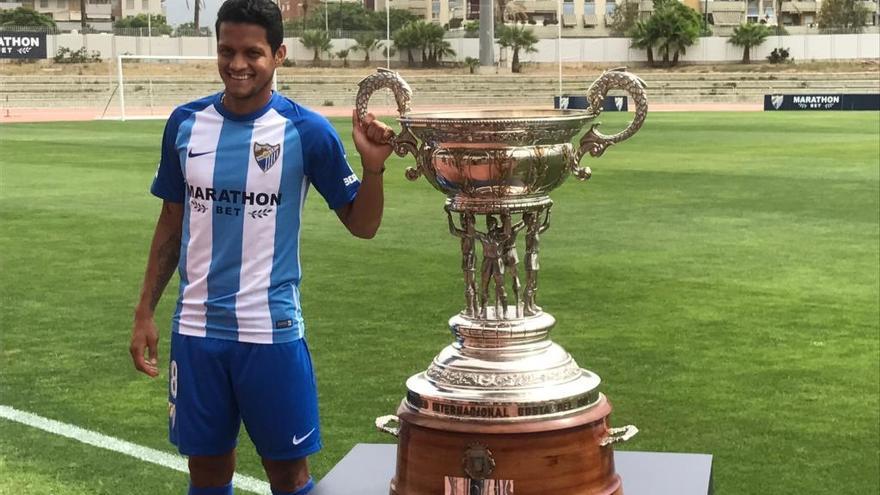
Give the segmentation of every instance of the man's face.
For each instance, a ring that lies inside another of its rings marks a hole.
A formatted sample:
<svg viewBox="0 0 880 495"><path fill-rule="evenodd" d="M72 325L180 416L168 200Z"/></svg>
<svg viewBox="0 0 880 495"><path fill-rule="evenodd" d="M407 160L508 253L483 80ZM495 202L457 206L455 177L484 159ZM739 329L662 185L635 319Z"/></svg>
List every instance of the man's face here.
<svg viewBox="0 0 880 495"><path fill-rule="evenodd" d="M220 26L218 36L217 54L218 69L225 86L226 98L236 100L240 105L266 98L271 90L270 86L275 68L285 58L286 50L283 45L273 54L264 28L256 24L223 22Z"/></svg>

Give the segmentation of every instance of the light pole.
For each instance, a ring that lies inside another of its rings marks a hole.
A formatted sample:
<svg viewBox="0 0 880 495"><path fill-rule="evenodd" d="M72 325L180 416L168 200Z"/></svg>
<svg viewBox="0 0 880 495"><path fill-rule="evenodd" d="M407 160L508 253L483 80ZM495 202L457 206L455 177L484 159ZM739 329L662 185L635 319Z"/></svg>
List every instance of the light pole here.
<svg viewBox="0 0 880 495"><path fill-rule="evenodd" d="M386 53L386 68L390 69L390 0L386 0L386 47L385 45Z"/></svg>

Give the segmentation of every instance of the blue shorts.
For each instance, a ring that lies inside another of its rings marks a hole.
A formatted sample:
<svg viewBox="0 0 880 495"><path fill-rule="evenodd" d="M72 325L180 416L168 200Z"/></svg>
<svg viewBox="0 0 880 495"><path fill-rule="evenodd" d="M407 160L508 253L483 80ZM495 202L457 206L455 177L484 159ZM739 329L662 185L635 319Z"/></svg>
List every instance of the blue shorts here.
<svg viewBox="0 0 880 495"><path fill-rule="evenodd" d="M316 384L309 351L304 339L279 344L253 344L212 338L194 337L172 333L169 376L169 439L185 456L210 456L223 454L235 448L242 420L260 456L272 460L289 460L301 458L316 452L322 447L319 423Z"/></svg>

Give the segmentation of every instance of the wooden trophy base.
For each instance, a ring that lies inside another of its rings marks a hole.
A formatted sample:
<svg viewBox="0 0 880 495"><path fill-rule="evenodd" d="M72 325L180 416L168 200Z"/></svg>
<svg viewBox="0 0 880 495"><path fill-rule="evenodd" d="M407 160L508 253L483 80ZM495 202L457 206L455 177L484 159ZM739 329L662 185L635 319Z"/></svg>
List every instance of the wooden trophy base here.
<svg viewBox="0 0 880 495"><path fill-rule="evenodd" d="M404 401L398 411L400 425L396 472L390 487L390 495L466 495L477 493L488 495L623 495L621 478L615 472L612 446L599 445L609 436L608 417L613 409L603 394L598 403L586 411L560 419L515 423L469 421L432 417L413 411ZM476 490L466 487L478 485Z"/></svg>

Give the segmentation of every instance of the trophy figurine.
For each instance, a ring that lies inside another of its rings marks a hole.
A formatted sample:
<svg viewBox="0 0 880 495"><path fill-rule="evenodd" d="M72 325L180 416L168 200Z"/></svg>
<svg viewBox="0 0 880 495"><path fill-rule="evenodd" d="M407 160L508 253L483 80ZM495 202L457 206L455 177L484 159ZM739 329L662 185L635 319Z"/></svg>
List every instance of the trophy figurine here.
<svg viewBox="0 0 880 495"><path fill-rule="evenodd" d="M417 164L405 171L411 181L423 176L444 195L449 232L461 243L464 307L447 322L455 341L440 352L427 369L406 380L407 393L395 414L376 419L377 428L398 437L396 472L390 486L390 495L623 495L623 484L614 467L613 444L631 439L639 431L634 426L610 427L611 402L599 391L600 377L578 365L568 352L548 338L557 320L538 304L539 242L551 223L551 192L571 174L585 181L592 173L578 164L585 155L600 157L608 147L629 138L642 126L648 109L642 80L620 69L605 72L588 89L589 110L491 110L456 112L411 113L412 91L398 73L382 69L360 82L356 103L357 115L364 119L371 94L381 88L392 89L397 104L401 131L390 141L397 155L413 154ZM633 121L620 133L604 136L593 123L575 147L570 142L601 113L603 100L610 89L621 89L630 95L636 106Z"/></svg>

